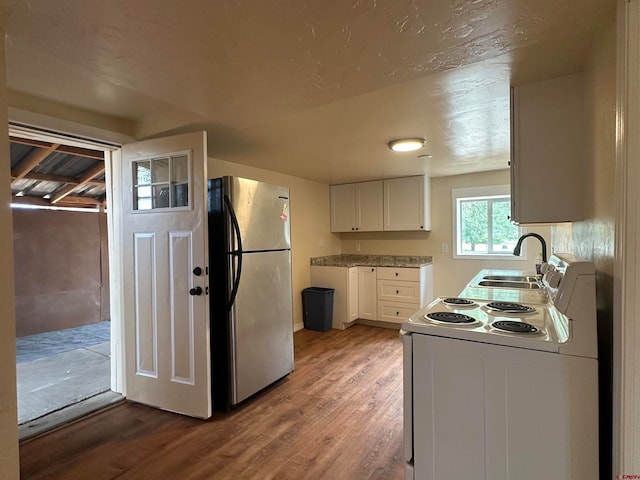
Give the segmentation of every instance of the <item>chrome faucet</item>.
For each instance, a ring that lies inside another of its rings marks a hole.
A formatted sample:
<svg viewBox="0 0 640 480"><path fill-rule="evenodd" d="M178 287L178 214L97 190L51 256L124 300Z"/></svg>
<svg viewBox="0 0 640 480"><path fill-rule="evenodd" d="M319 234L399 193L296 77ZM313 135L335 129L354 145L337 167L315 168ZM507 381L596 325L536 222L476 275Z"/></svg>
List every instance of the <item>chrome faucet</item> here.
<svg viewBox="0 0 640 480"><path fill-rule="evenodd" d="M543 237L536 233L528 233L523 235L519 238L515 247L513 251L513 255L520 256L521 252L521 248L523 240L528 237L534 237L538 239L541 243L542 247L542 259L543 263L547 263L547 252L546 243Z"/></svg>

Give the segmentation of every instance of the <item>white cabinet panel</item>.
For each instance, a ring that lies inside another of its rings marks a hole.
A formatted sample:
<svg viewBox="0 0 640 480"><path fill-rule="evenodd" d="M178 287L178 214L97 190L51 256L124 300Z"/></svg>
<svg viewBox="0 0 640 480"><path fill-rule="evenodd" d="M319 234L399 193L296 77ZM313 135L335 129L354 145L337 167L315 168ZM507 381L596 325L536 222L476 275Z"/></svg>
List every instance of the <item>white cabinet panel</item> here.
<svg viewBox="0 0 640 480"><path fill-rule="evenodd" d="M358 267L348 268L348 297L347 306L349 322L353 322L358 318L359 312L359 271Z"/></svg>
<svg viewBox="0 0 640 480"><path fill-rule="evenodd" d="M331 232L378 231L383 229L383 188L382 181L374 181L331 186Z"/></svg>
<svg viewBox="0 0 640 480"><path fill-rule="evenodd" d="M415 176L384 180L384 230L395 231L430 230L429 202L430 188L429 178L425 176Z"/></svg>
<svg viewBox="0 0 640 480"><path fill-rule="evenodd" d="M420 308L419 304L415 304L395 302L386 302L380 301L378 304L378 320L396 323L403 323Z"/></svg>
<svg viewBox="0 0 640 480"><path fill-rule="evenodd" d="M376 278L376 267L362 267L358 267L358 311L358 318L372 320L377 320Z"/></svg>
<svg viewBox="0 0 640 480"><path fill-rule="evenodd" d="M378 279L396 280L415 281L421 281L421 269L419 268L386 267L378 267L377 274Z"/></svg>
<svg viewBox="0 0 640 480"><path fill-rule="evenodd" d="M511 219L519 223L552 223L582 220L584 216L583 204L586 166L585 167L584 80L580 74L576 74L523 85L512 88L511 161Z"/></svg>
<svg viewBox="0 0 640 480"><path fill-rule="evenodd" d="M411 282L407 281L379 280L377 282L377 299L399 302L405 302L419 304L420 300L420 281Z"/></svg>
<svg viewBox="0 0 640 480"><path fill-rule="evenodd" d="M351 267L319 266L311 265L311 284L316 287L333 288L334 290L332 328L343 329L351 322L357 319L358 315L358 267Z"/></svg>
<svg viewBox="0 0 640 480"><path fill-rule="evenodd" d="M356 226L358 231L379 231L383 230L383 181L373 181L371 182L356 183Z"/></svg>
<svg viewBox="0 0 640 480"><path fill-rule="evenodd" d="M355 201L356 201L354 184L347 184L343 185L337 185L331 186L331 232L344 232L353 231L356 223Z"/></svg>

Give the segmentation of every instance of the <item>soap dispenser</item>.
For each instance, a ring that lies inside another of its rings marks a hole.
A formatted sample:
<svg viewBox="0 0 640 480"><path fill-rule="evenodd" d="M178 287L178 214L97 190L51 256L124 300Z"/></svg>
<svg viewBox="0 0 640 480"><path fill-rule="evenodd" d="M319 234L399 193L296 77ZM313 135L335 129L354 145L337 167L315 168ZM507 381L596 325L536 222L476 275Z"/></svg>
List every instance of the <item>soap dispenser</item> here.
<svg viewBox="0 0 640 480"><path fill-rule="evenodd" d="M542 273L541 270L543 260L542 258L542 254L543 253L539 252L535 260L535 266L536 274L539 275Z"/></svg>

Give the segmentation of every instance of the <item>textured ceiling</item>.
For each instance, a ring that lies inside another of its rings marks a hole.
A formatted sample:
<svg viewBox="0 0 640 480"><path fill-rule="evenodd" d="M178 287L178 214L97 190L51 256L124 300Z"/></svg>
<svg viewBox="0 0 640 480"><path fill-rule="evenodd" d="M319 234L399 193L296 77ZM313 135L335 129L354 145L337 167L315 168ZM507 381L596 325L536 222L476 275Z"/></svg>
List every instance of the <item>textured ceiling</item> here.
<svg viewBox="0 0 640 480"><path fill-rule="evenodd" d="M203 128L209 132L209 156L331 183L425 173L443 175L505 168L509 152L509 85L582 70L596 29L614 21L615 0L332 0L328 1L278 0L119 0L105 1L69 0L3 0L10 13L7 23L7 84L12 91L127 120L138 138ZM392 154L385 146L390 139L405 136L425 136L428 146L416 154ZM417 158L427 152L432 158Z"/></svg>

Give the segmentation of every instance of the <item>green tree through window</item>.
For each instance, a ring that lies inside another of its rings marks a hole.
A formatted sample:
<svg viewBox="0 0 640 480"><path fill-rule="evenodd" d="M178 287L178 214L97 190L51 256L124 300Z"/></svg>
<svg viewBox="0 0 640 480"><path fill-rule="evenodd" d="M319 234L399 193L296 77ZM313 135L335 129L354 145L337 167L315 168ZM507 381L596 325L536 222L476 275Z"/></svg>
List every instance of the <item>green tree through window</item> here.
<svg viewBox="0 0 640 480"><path fill-rule="evenodd" d="M519 228L509 220L510 210L510 196L503 196L458 198L456 203L457 207L458 226L457 231L457 255L511 255L520 233Z"/></svg>

